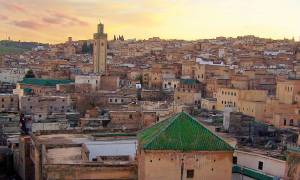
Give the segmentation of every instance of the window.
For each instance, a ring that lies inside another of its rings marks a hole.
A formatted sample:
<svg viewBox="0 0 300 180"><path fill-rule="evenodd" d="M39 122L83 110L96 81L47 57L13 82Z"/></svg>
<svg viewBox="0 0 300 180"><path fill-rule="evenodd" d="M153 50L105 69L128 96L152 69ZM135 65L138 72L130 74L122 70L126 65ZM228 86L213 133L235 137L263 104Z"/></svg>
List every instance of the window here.
<svg viewBox="0 0 300 180"><path fill-rule="evenodd" d="M2 98L2 102L4 102L4 98Z"/></svg>
<svg viewBox="0 0 300 180"><path fill-rule="evenodd" d="M291 119L289 124L290 126L294 126L294 123L293 119Z"/></svg>
<svg viewBox="0 0 300 180"><path fill-rule="evenodd" d="M109 99L110 102L112 102L112 99Z"/></svg>
<svg viewBox="0 0 300 180"><path fill-rule="evenodd" d="M115 103L117 103L117 99L115 99Z"/></svg>
<svg viewBox="0 0 300 180"><path fill-rule="evenodd" d="M259 161L258 165L258 169L261 170L263 170L263 162Z"/></svg>
<svg viewBox="0 0 300 180"><path fill-rule="evenodd" d="M194 176L194 170L192 169L188 169L187 172L186 177L189 178L193 178Z"/></svg>
<svg viewBox="0 0 300 180"><path fill-rule="evenodd" d="M233 164L237 164L237 157L235 156L233 156Z"/></svg>
<svg viewBox="0 0 300 180"><path fill-rule="evenodd" d="M133 118L132 114L130 114L129 117L131 120Z"/></svg>
<svg viewBox="0 0 300 180"><path fill-rule="evenodd" d="M284 126L286 126L287 122L286 118L285 120L284 118Z"/></svg>
<svg viewBox="0 0 300 180"><path fill-rule="evenodd" d="M11 98L11 102L15 101L13 100L15 99Z"/></svg>

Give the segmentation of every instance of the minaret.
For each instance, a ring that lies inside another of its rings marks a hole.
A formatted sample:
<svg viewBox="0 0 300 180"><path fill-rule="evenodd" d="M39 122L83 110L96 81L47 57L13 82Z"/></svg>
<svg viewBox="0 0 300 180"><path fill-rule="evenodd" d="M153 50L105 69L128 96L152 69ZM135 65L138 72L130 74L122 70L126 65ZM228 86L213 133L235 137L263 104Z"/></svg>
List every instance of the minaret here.
<svg viewBox="0 0 300 180"><path fill-rule="evenodd" d="M94 73L104 73L106 72L107 54L107 35L108 34L104 33L104 24L102 24L101 21L99 25L98 23L98 29L97 33L94 33L94 37L93 54L93 59L94 69Z"/></svg>

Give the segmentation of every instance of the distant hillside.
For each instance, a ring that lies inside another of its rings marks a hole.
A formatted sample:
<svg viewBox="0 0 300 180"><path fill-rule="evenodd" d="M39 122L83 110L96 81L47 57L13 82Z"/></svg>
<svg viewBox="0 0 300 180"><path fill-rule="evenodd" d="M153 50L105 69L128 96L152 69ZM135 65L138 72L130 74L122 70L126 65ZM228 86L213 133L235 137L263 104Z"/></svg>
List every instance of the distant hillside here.
<svg viewBox="0 0 300 180"><path fill-rule="evenodd" d="M17 54L22 53L26 51L32 50L32 48L33 48L40 45L46 45L44 44L32 42L25 42L11 41L3 40L1 41L0 42L0 55L9 54Z"/></svg>

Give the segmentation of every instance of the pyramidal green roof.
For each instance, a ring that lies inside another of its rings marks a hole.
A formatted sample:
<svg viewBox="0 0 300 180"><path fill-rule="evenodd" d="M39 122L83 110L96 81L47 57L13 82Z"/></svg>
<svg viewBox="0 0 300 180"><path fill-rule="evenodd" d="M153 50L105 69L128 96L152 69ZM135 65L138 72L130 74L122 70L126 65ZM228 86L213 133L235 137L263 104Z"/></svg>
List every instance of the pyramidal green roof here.
<svg viewBox="0 0 300 180"><path fill-rule="evenodd" d="M138 134L138 139L142 148L146 150L165 150L190 151L233 151L234 149L227 143L219 137L206 128L191 116L185 112L181 112L174 116L158 123L153 126L148 128L144 130Z"/></svg>
<svg viewBox="0 0 300 180"><path fill-rule="evenodd" d="M46 79L30 78L24 78L23 81L19 82L21 84L29 84L43 86L56 86L58 84L67 84L72 82L74 81L68 80L62 80L50 79Z"/></svg>

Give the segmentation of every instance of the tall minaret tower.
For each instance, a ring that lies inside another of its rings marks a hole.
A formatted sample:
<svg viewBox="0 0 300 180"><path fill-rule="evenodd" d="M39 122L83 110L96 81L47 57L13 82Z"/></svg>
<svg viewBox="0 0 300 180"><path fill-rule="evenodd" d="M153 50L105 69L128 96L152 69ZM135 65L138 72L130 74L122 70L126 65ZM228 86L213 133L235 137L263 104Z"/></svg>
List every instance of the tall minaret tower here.
<svg viewBox="0 0 300 180"><path fill-rule="evenodd" d="M104 33L104 24L102 24L101 21L99 25L98 23L98 28L97 33L94 33L94 37L93 54L93 59L94 69L94 73L104 73L106 72L107 60L107 35L108 34Z"/></svg>

